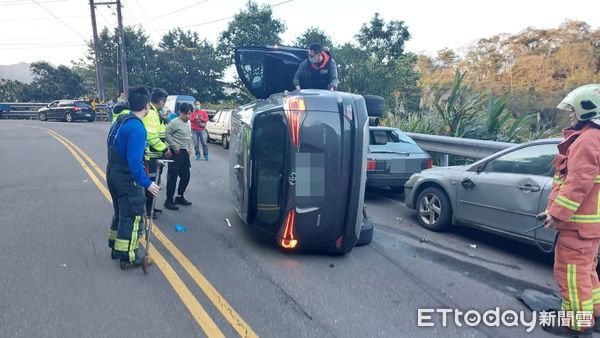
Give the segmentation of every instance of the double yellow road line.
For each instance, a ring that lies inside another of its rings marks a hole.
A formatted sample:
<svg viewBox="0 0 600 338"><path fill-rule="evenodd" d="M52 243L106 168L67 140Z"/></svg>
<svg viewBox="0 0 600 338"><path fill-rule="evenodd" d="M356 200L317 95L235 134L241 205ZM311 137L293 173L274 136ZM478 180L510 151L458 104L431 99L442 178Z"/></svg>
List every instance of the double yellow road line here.
<svg viewBox="0 0 600 338"><path fill-rule="evenodd" d="M216 289L210 283L182 252L173 244L156 225L152 228L153 234L185 270L201 290L241 337L259 337ZM208 337L224 337L223 333L169 263L155 247L151 246L152 257L156 265L171 285L198 324ZM39 128L44 130L64 146L79 163L109 203L112 203L110 193L105 185L106 179L106 174L81 148L63 136L49 129ZM142 241L142 245L146 244Z"/></svg>

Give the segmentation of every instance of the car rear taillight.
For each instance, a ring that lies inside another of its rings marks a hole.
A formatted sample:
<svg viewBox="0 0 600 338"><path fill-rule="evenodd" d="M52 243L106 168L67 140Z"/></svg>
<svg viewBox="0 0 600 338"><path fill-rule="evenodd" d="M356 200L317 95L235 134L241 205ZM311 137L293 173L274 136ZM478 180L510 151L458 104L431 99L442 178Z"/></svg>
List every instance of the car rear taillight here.
<svg viewBox="0 0 600 338"><path fill-rule="evenodd" d="M368 171L372 171L376 170L376 167L377 165L375 160L368 160L367 163L367 169Z"/></svg>
<svg viewBox="0 0 600 338"><path fill-rule="evenodd" d="M306 111L305 103L303 99L298 97L290 97L285 99L285 108L288 116L288 120L290 129L291 141L293 146L298 147L300 143L299 140L300 135L299 135L302 113Z"/></svg>
<svg viewBox="0 0 600 338"><path fill-rule="evenodd" d="M82 109L78 107L73 107L72 110L72 111L76 112L74 111L79 111Z"/></svg>
<svg viewBox="0 0 600 338"><path fill-rule="evenodd" d="M288 249L293 249L297 246L298 242L295 238L294 228L295 224L295 212L293 209L289 211L285 220L285 226L282 240L281 241L281 247Z"/></svg>
<svg viewBox="0 0 600 338"><path fill-rule="evenodd" d="M423 161L421 165L421 169L427 169L432 168L433 164L433 163L432 159L430 159L426 161Z"/></svg>

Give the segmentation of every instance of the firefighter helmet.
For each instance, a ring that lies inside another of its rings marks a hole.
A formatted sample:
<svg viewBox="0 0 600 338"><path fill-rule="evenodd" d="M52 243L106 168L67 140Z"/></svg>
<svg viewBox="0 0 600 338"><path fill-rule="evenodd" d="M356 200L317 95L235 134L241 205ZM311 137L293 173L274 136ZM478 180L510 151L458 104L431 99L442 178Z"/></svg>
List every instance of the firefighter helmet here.
<svg viewBox="0 0 600 338"><path fill-rule="evenodd" d="M570 111L575 113L577 120L582 121L586 121L591 120L595 123L600 125L600 84L589 84L577 88L571 92L558 104L557 108Z"/></svg>

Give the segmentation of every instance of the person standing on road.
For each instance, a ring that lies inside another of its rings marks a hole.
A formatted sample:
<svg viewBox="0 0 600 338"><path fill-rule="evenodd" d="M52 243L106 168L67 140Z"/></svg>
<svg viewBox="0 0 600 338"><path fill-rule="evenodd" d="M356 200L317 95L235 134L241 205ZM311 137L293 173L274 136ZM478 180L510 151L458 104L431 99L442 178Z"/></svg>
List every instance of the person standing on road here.
<svg viewBox="0 0 600 338"><path fill-rule="evenodd" d="M160 188L147 176L143 165L146 137L146 130L141 119L148 113L150 94L146 87L129 87L129 102L131 109L131 113L123 114L112 124L107 140L108 163L106 172L108 189L111 195L114 213L112 219L108 240L112 259L120 259L120 266L123 270L141 266L143 261L137 256L139 236L143 227L144 203L144 190L157 197Z"/></svg>
<svg viewBox="0 0 600 338"><path fill-rule="evenodd" d="M209 160L208 155L208 148L207 144L208 138L208 133L206 129L207 123L209 119L207 112L201 109L201 103L196 100L194 110L191 114L190 118L192 129L192 134L194 146L195 154L195 159L199 161L201 157L200 150L200 143L202 146L202 151L204 155L204 159L207 161Z"/></svg>
<svg viewBox="0 0 600 338"><path fill-rule="evenodd" d="M125 102L120 102L113 106L111 121L113 123L116 121L121 114L128 114L129 112L129 108Z"/></svg>
<svg viewBox="0 0 600 338"><path fill-rule="evenodd" d="M158 88L153 88L151 95L150 111L143 120L147 133L147 141L146 158L148 165L149 176L152 181L156 182L158 176L162 175L162 168L158 169L157 159L162 158L171 158L171 153L165 141L165 135L166 121L160 113L164 106L168 94L164 89ZM151 216L153 196L147 192L146 197L146 215ZM159 209L154 209L154 215L163 211Z"/></svg>
<svg viewBox="0 0 600 338"><path fill-rule="evenodd" d="M336 63L329 53L323 50L320 44L314 43L310 45L307 59L301 62L293 78L293 84L296 90L303 88L324 89L335 91L339 83Z"/></svg>
<svg viewBox="0 0 600 338"><path fill-rule="evenodd" d="M189 118L192 107L190 103L181 103L179 106L179 117L175 118L167 125L165 134L167 143L173 154L173 162L169 163L167 177L167 197L163 205L168 209L173 210L178 210L177 204L188 206L193 204L184 198L184 194L190 179L191 133L192 133ZM178 176L179 178L179 184L177 188L178 196L173 200Z"/></svg>
<svg viewBox="0 0 600 338"><path fill-rule="evenodd" d="M569 93L556 108L570 112L571 126L563 130L564 139L558 146L559 153L552 163L556 171L553 183L553 188L548 200L547 211L542 214L546 227L556 229L558 234L555 252L554 275L562 296L562 310L571 313L573 319L568 327L558 324L542 327L547 331L554 334L573 337L591 337L595 322L600 327L600 283L596 270L598 252L600 245L600 83L580 87Z"/></svg>

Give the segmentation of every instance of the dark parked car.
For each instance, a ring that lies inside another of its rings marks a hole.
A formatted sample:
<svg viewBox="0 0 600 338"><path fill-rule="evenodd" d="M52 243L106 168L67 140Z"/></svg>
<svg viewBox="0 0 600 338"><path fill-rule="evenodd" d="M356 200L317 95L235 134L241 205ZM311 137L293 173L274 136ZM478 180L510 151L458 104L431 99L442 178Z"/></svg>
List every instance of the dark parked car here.
<svg viewBox="0 0 600 338"><path fill-rule="evenodd" d="M554 230L543 228L529 232L525 231L541 224L536 215L545 210L552 185L554 170L551 163L557 153L557 145L561 139L544 139L523 144L497 153L470 165L432 168L413 175L405 185L405 202L408 207L416 209L418 222L427 229L438 231L446 229L454 224L463 224L524 241L539 241L545 243L552 243L554 236Z"/></svg>
<svg viewBox="0 0 600 338"><path fill-rule="evenodd" d="M282 249L312 249L343 253L351 251L355 245L370 243L374 228L364 216L363 207L369 134L367 106L382 99L370 97L368 103L363 96L340 92L307 89L291 92L293 75L301 61L307 57L307 49L282 47L244 47L236 49L235 56L237 70L241 80L252 94L260 100L238 108L231 114L230 161L229 171L231 195L234 207L242 220L274 235ZM381 115L382 111L372 111L372 115Z"/></svg>
<svg viewBox="0 0 600 338"><path fill-rule="evenodd" d="M400 130L395 128L385 127L370 127L370 140L367 169L367 186L374 187L381 187L388 186L395 192L403 192L405 183L410 177L413 174L432 167L432 160L430 155L424 151L409 137Z"/></svg>
<svg viewBox="0 0 600 338"><path fill-rule="evenodd" d="M84 101L74 100L58 100L52 102L45 107L38 109L38 117L40 121L46 121L52 119L62 120L68 122L72 122L78 120L85 120L92 123L95 119L95 112L93 111L91 106Z"/></svg>

